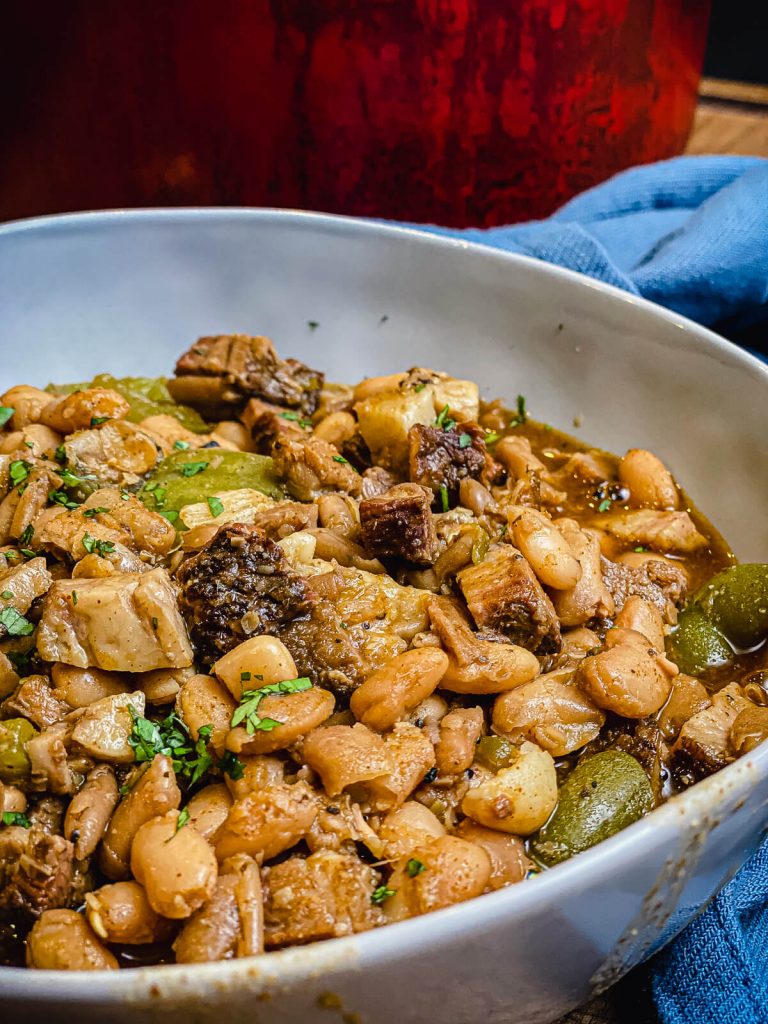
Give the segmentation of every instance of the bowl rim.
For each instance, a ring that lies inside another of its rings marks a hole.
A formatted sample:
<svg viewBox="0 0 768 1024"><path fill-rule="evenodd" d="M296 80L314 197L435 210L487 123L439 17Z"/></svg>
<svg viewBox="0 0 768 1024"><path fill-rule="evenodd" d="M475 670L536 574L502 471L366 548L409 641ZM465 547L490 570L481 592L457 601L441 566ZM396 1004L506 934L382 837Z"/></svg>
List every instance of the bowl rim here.
<svg viewBox="0 0 768 1024"><path fill-rule="evenodd" d="M151 995L155 989L181 991L194 975L195 985L283 984L318 975L318 988L323 987L322 972L364 958L384 963L417 954L426 941L433 948L461 933L470 934L491 920L524 914L590 882L594 875L655 846L659 835L692 831L711 808L717 806L727 789L733 797L746 797L757 780L768 776L768 740L735 762L677 796L608 840L540 874L531 885L514 885L432 913L362 933L269 952L269 956L188 965L178 964L156 965L127 970L88 972L86 985L83 972L36 970L32 986L28 968L0 968L0 994L21 999L76 999L90 1003L141 992ZM141 225L211 221L263 224L294 230L309 228L352 237L377 236L417 244L427 251L435 248L465 253L470 258L508 266L512 274L518 265L545 277L568 281L606 296L607 301L635 305L646 315L673 324L768 385L768 365L711 330L656 303L575 271L537 258L430 231L430 226L402 226L385 222L299 210L246 207L161 207L86 211L19 219L0 225L0 243L31 233L47 234L81 228L108 228L129 222Z"/></svg>

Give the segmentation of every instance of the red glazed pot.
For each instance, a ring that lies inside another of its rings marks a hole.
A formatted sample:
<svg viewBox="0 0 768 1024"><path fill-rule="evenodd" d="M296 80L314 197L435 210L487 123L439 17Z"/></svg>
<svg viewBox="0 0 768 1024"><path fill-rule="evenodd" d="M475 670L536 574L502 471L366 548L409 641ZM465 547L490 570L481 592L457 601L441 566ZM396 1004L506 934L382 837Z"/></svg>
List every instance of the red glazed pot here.
<svg viewBox="0 0 768 1024"><path fill-rule="evenodd" d="M290 206L454 225L489 225L546 215L570 196L627 166L680 153L692 123L708 18L708 0L222 0L137 1L31 0L4 13L4 61L0 73L0 218L88 207L195 203Z"/></svg>

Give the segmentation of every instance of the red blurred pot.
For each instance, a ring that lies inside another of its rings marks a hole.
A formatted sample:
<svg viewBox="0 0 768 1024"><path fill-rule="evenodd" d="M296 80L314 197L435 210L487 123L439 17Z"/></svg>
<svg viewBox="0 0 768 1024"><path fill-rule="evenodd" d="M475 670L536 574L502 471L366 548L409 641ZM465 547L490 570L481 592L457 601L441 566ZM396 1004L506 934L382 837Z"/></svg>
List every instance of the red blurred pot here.
<svg viewBox="0 0 768 1024"><path fill-rule="evenodd" d="M0 71L0 218L90 207L166 204L234 204L290 206L458 225L488 225L546 215L570 196L627 166L680 153L691 125L708 20L708 0L218 0L102 0L97 4L81 0L29 0L3 11L4 62Z"/></svg>

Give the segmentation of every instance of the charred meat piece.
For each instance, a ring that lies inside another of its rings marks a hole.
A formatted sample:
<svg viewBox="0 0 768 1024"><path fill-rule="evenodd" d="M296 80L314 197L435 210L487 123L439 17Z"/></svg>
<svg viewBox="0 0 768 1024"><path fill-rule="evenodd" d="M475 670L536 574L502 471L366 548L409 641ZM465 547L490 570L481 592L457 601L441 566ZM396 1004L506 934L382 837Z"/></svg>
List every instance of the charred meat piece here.
<svg viewBox="0 0 768 1024"><path fill-rule="evenodd" d="M220 396L226 401L236 401L240 398L259 397L269 402L299 410L309 416L316 410L325 375L294 359L283 360L277 354L270 340L264 337L241 335L225 335L200 338L178 361L175 370L177 378L190 377L217 378L227 386ZM176 381L169 381L169 390L179 400L174 387Z"/></svg>
<svg viewBox="0 0 768 1024"><path fill-rule="evenodd" d="M360 505L360 519L362 540L369 552L376 557L398 557L418 565L432 565L438 556L438 545L434 521L431 513L429 491L417 484L400 484L379 496L363 500Z"/></svg>
<svg viewBox="0 0 768 1024"><path fill-rule="evenodd" d="M336 493L340 491L355 496L360 494L362 485L360 476L334 446L318 438L307 437L299 439L284 438L275 442L271 448L275 474L285 481L287 489L291 495L301 501L311 501L325 493Z"/></svg>
<svg viewBox="0 0 768 1024"><path fill-rule="evenodd" d="M409 452L409 476L411 481L428 488L437 496L445 488L452 504L456 503L460 481L466 478L479 479L486 465L486 452L482 431L473 424L462 424L451 430L416 424L410 428L408 436Z"/></svg>
<svg viewBox="0 0 768 1024"><path fill-rule="evenodd" d="M365 679L367 666L359 650L352 632L341 624L337 609L331 601L321 598L313 607L308 616L294 619L279 630L279 637L288 649L295 662L299 676L309 676L315 685L330 689L339 696L347 696Z"/></svg>
<svg viewBox="0 0 768 1024"><path fill-rule="evenodd" d="M561 645L559 621L551 601L542 588L529 564L520 552L510 545L504 545L489 553L484 560L461 571L456 577L478 630L500 632L513 643L540 654L557 653Z"/></svg>
<svg viewBox="0 0 768 1024"><path fill-rule="evenodd" d="M200 658L208 664L251 636L274 631L276 627L310 611L314 598L305 578L293 572L281 547L269 538L264 530L246 524L229 524L222 528L199 553L182 564L176 576L182 588L180 605Z"/></svg>
<svg viewBox="0 0 768 1024"><path fill-rule="evenodd" d="M674 606L680 606L687 590L687 578L684 571L678 568L671 562L661 559L648 559L642 567L637 567L616 563L601 557L601 569L604 583L614 600L616 613L620 612L629 597L635 595L656 606L668 622L674 621Z"/></svg>
<svg viewBox="0 0 768 1024"><path fill-rule="evenodd" d="M744 694L743 689L736 683L731 683L713 695L711 705L695 713L683 725L673 749L676 770L688 771L693 779L701 778L721 769L736 758L730 743L731 728L739 713L754 706Z"/></svg>
<svg viewBox="0 0 768 1024"><path fill-rule="evenodd" d="M240 419L250 433L256 453L269 455L274 442L281 439L299 439L306 435L307 431L312 429L312 421L303 417L300 413L273 405L257 398L251 398L240 415Z"/></svg>
<svg viewBox="0 0 768 1024"><path fill-rule="evenodd" d="M10 871L7 883L0 895L0 910L21 912L26 918L35 918L46 910L64 907L69 903L72 889L74 845L59 835L50 835L36 828L31 828L26 844Z"/></svg>
<svg viewBox="0 0 768 1024"><path fill-rule="evenodd" d="M278 540L298 531L313 529L317 528L318 516L318 505L288 501L284 501L276 504L259 512L254 516L253 525L258 527L264 531L271 540Z"/></svg>

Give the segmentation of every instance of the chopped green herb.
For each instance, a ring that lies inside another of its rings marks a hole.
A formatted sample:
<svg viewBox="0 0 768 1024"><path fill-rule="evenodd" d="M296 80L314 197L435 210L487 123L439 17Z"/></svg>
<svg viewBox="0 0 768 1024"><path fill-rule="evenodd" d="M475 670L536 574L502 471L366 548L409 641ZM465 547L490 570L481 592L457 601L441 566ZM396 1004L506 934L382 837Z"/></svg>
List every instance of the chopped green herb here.
<svg viewBox="0 0 768 1024"><path fill-rule="evenodd" d="M258 708L263 698L268 695L279 695L300 692L310 689L313 685L308 677L302 677L266 685L257 689L243 691L240 699L240 703L233 713L230 724L234 728L244 721L247 733L251 735L256 731L269 731L284 723L268 718L261 718L258 714Z"/></svg>
<svg viewBox="0 0 768 1024"><path fill-rule="evenodd" d="M19 826L28 829L31 827L31 821L24 813L11 811L2 813L2 824L6 826Z"/></svg>
<svg viewBox="0 0 768 1024"><path fill-rule="evenodd" d="M513 417L509 424L510 427L516 427L527 422L528 416L526 409L526 400L525 396L519 394L517 397L517 413Z"/></svg>
<svg viewBox="0 0 768 1024"><path fill-rule="evenodd" d="M179 513L174 510L160 510L158 513L171 523L175 523L179 517Z"/></svg>
<svg viewBox="0 0 768 1024"><path fill-rule="evenodd" d="M15 651L6 651L6 656L13 666L17 673L21 676L28 674L28 670L32 654Z"/></svg>
<svg viewBox="0 0 768 1024"><path fill-rule="evenodd" d="M5 600L13 600L14 596L13 592L9 590L4 590L0 596Z"/></svg>
<svg viewBox="0 0 768 1024"><path fill-rule="evenodd" d="M184 764L182 774L189 779L190 787L199 781L205 773L209 771L213 765L213 758L209 752L207 745L210 741L213 729L211 724L198 728L198 738L195 743L194 750L195 757L189 759Z"/></svg>
<svg viewBox="0 0 768 1024"><path fill-rule="evenodd" d="M340 621L339 624L340 628L346 630L349 628L347 623L344 621Z"/></svg>
<svg viewBox="0 0 768 1024"><path fill-rule="evenodd" d="M415 393L419 393L427 387L426 382L419 382L412 386Z"/></svg>
<svg viewBox="0 0 768 1024"><path fill-rule="evenodd" d="M409 877L414 878L427 869L425 864L416 858L411 858L407 861L406 870Z"/></svg>
<svg viewBox="0 0 768 1024"><path fill-rule="evenodd" d="M22 555L28 558L32 558L37 557L37 553L31 549L25 547L19 549Z"/></svg>
<svg viewBox="0 0 768 1024"><path fill-rule="evenodd" d="M94 476L82 477L82 478L74 474L68 469L64 468L60 473L62 480L63 486L71 488L77 487L82 483L84 479L94 479Z"/></svg>
<svg viewBox="0 0 768 1024"><path fill-rule="evenodd" d="M450 411L448 404L446 404L439 413L434 423L437 428L449 431L456 425L456 421L448 416Z"/></svg>
<svg viewBox="0 0 768 1024"><path fill-rule="evenodd" d="M210 511L213 516L216 517L220 516L224 510L224 506L221 500L218 497L212 496L207 497L207 502Z"/></svg>
<svg viewBox="0 0 768 1024"><path fill-rule="evenodd" d="M609 498L605 498L598 504L598 511L602 513L608 511L612 504L612 500Z"/></svg>
<svg viewBox="0 0 768 1024"><path fill-rule="evenodd" d="M332 457L333 461L343 464L348 464L349 460L344 457L339 455Z"/></svg>
<svg viewBox="0 0 768 1024"><path fill-rule="evenodd" d="M124 490L121 490L120 494L121 500L126 501L130 500L131 496L132 497L131 493Z"/></svg>
<svg viewBox="0 0 768 1024"><path fill-rule="evenodd" d="M34 625L22 615L14 607L6 606L0 610L0 624L6 629L8 636L26 636L31 634L34 630Z"/></svg>
<svg viewBox="0 0 768 1024"><path fill-rule="evenodd" d="M242 671L240 677L241 681L245 682L251 680L251 671Z"/></svg>
<svg viewBox="0 0 768 1024"><path fill-rule="evenodd" d="M83 510L83 515L87 518L92 518L99 514L107 513L109 510L105 507L100 506L96 507L88 508Z"/></svg>
<svg viewBox="0 0 768 1024"><path fill-rule="evenodd" d="M484 440L487 445L492 444L496 442L500 439L500 435L496 432L488 430L486 433Z"/></svg>
<svg viewBox="0 0 768 1024"><path fill-rule="evenodd" d="M69 510L75 510L80 507L80 503L73 500L70 497L64 490L54 490L49 493L48 498L51 502L62 505L64 507Z"/></svg>
<svg viewBox="0 0 768 1024"><path fill-rule="evenodd" d="M13 415L16 410L12 407L0 406L0 428L6 425Z"/></svg>
<svg viewBox="0 0 768 1024"><path fill-rule="evenodd" d="M381 885L374 890L371 896L371 902L375 905L380 906L388 899L395 895L396 890L388 887L387 885Z"/></svg>
<svg viewBox="0 0 768 1024"><path fill-rule="evenodd" d="M153 490L152 494L154 499L156 509L160 510L164 504L167 491L166 487L156 486Z"/></svg>
<svg viewBox="0 0 768 1024"><path fill-rule="evenodd" d="M389 315L385 314L381 316L379 320L379 324L381 325L385 323L389 320Z"/></svg>
<svg viewBox="0 0 768 1024"><path fill-rule="evenodd" d="M314 426L313 421L301 418L299 413L292 411L286 411L279 414L281 418L297 423L297 425L304 429L310 429Z"/></svg>
<svg viewBox="0 0 768 1024"><path fill-rule="evenodd" d="M18 487L26 481L32 468L32 464L22 459L11 461L9 468L9 474L12 486Z"/></svg>
<svg viewBox="0 0 768 1024"><path fill-rule="evenodd" d="M472 442L472 438L470 434L466 433L461 433L459 436L459 446L462 450L470 446Z"/></svg>
<svg viewBox="0 0 768 1024"><path fill-rule="evenodd" d="M153 492L160 485L155 481L149 481L144 486L144 492Z"/></svg>
<svg viewBox="0 0 768 1024"><path fill-rule="evenodd" d="M634 549L635 554L636 553L644 553L648 551L647 547L639 546Z"/></svg>
<svg viewBox="0 0 768 1024"><path fill-rule="evenodd" d="M244 774L244 765L234 753L227 750L219 761L217 766L221 772L229 776L233 781L237 781L243 778Z"/></svg>
<svg viewBox="0 0 768 1024"><path fill-rule="evenodd" d="M191 477L205 470L209 464L207 461L200 461L198 462L187 462L180 467L182 476L187 477Z"/></svg>
<svg viewBox="0 0 768 1024"><path fill-rule="evenodd" d="M32 524L30 522L24 529L19 537L19 546L27 547L31 542L34 535L34 529Z"/></svg>
<svg viewBox="0 0 768 1024"><path fill-rule="evenodd" d="M175 772L194 785L213 765L213 759L206 748L212 732L211 725L201 727L198 731L198 738L193 745L188 728L181 718L172 713L158 723L139 715L133 705L128 705L133 721L132 729L128 741L134 752L136 763L151 761L158 753L170 757Z"/></svg>
<svg viewBox="0 0 768 1024"><path fill-rule="evenodd" d="M174 834L174 836L187 824L190 819L190 811L186 807L181 810L177 819ZM170 839L165 841L167 842L171 840Z"/></svg>
<svg viewBox="0 0 768 1024"><path fill-rule="evenodd" d="M73 605L77 605L78 600L78 596L76 591L72 591L71 598L72 596L72 601Z"/></svg>
<svg viewBox="0 0 768 1024"><path fill-rule="evenodd" d="M319 322L312 320L307 321L308 328L312 331L316 330L320 326Z"/></svg>
<svg viewBox="0 0 768 1024"><path fill-rule="evenodd" d="M449 496L447 487L445 484L441 484L439 490L441 503L441 507L443 512L449 512Z"/></svg>
<svg viewBox="0 0 768 1024"><path fill-rule="evenodd" d="M90 424L91 427L95 427L101 425L111 418L108 416L99 416L95 417L91 417Z"/></svg>
<svg viewBox="0 0 768 1024"><path fill-rule="evenodd" d="M186 450L190 448L190 444L188 441L180 440L176 440L173 445L173 448L177 450Z"/></svg>
<svg viewBox="0 0 768 1024"><path fill-rule="evenodd" d="M62 464L66 461L66 452L64 444L58 446L55 450L54 457L56 461Z"/></svg>
<svg viewBox="0 0 768 1024"><path fill-rule="evenodd" d="M82 543L85 550L89 553L95 553L103 557L107 554L112 553L115 549L115 542L98 540L86 532L83 536Z"/></svg>
<svg viewBox="0 0 768 1024"><path fill-rule="evenodd" d="M549 424L544 424L544 430L549 432L553 431L554 428Z"/></svg>
<svg viewBox="0 0 768 1024"><path fill-rule="evenodd" d="M152 628L156 631L158 628L158 619L156 616L152 616L151 621Z"/></svg>

